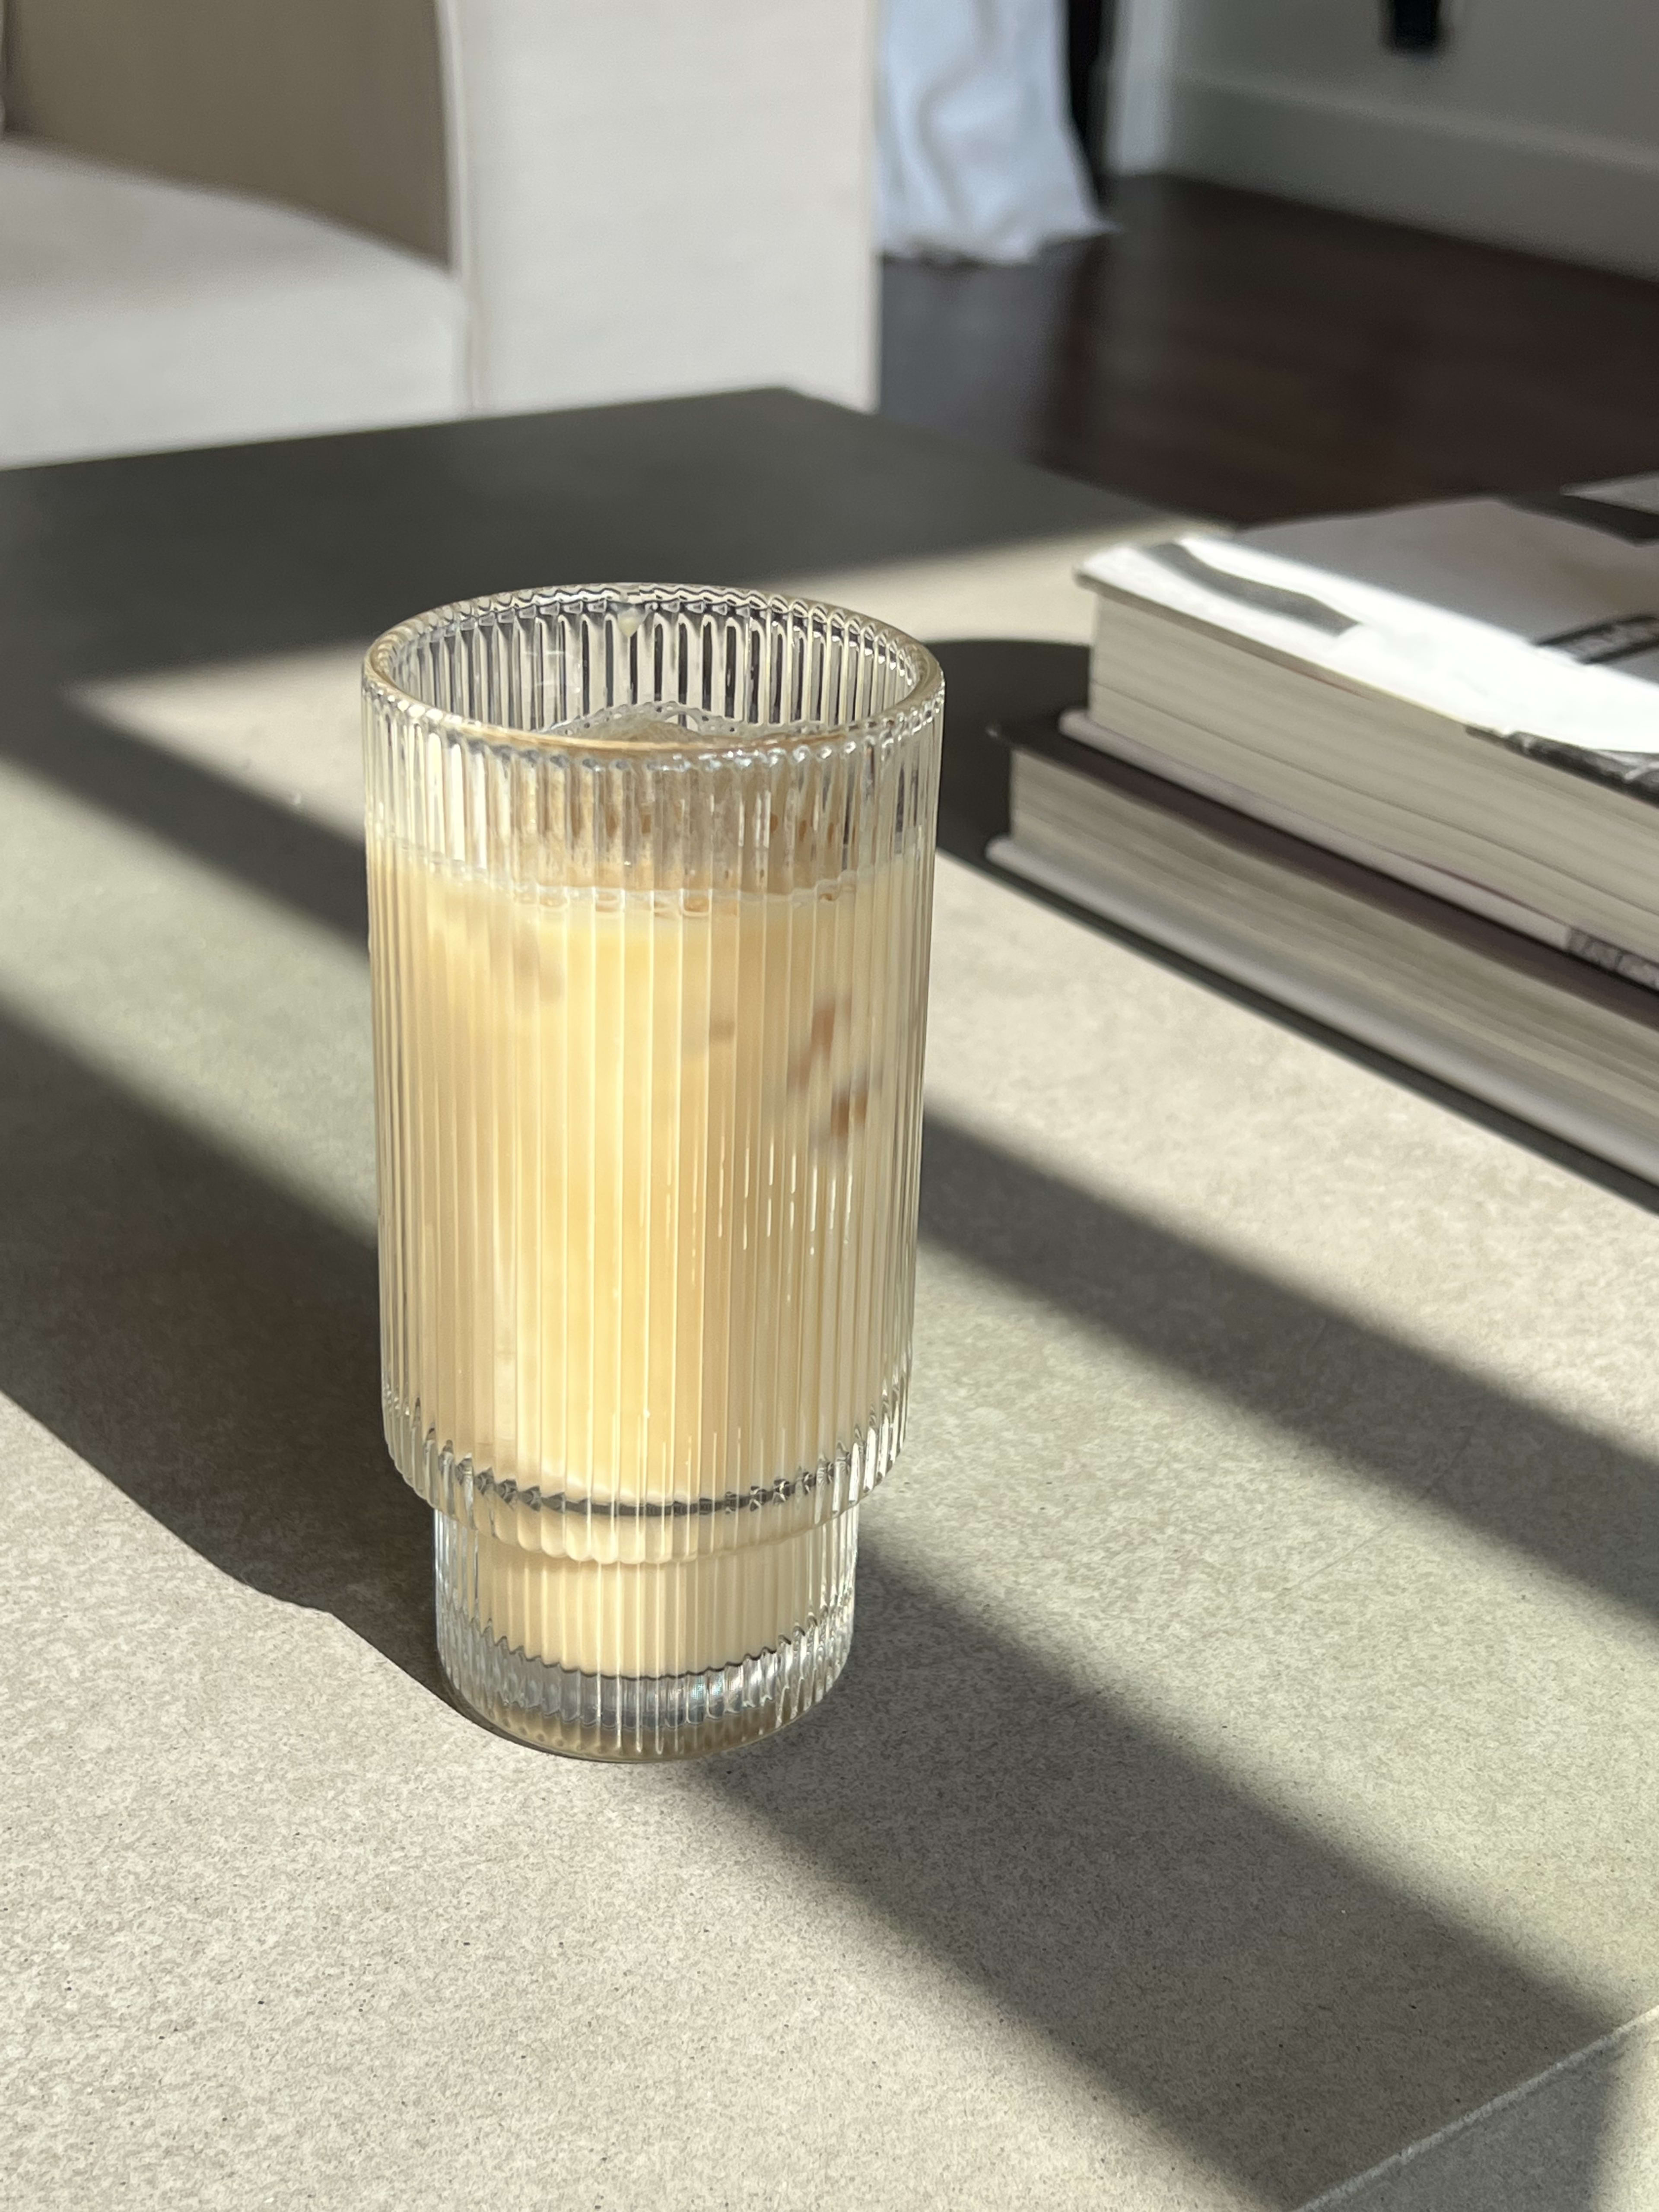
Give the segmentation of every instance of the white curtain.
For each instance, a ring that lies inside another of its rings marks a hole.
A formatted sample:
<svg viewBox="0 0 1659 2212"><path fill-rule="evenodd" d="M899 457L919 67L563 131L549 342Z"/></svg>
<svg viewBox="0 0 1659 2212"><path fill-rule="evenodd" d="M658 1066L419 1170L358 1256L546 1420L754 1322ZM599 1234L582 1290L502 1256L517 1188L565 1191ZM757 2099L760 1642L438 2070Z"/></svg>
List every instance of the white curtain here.
<svg viewBox="0 0 1659 2212"><path fill-rule="evenodd" d="M1065 76L1063 0L884 0L878 112L878 231L883 252L908 258L956 258L1006 263L1026 260L1050 241L1086 235L1104 228L1070 120Z"/></svg>

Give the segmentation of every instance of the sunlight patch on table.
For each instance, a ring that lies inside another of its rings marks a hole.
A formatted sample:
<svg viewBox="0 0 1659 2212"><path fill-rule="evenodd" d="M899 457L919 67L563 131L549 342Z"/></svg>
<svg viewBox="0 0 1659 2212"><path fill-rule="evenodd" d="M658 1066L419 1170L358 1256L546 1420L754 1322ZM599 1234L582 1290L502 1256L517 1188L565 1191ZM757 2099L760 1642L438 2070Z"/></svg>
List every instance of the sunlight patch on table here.
<svg viewBox="0 0 1659 2212"><path fill-rule="evenodd" d="M1153 518L1128 528L1103 527L1091 532L911 560L794 574L768 580L770 587L855 608L926 641L981 637L1030 638L1086 645L1092 634L1094 598L1075 580L1079 563L1106 544L1140 538L1162 538L1180 526L1170 518Z"/></svg>
<svg viewBox="0 0 1659 2212"><path fill-rule="evenodd" d="M90 1066L343 1226L372 1237L375 1217L367 949L179 852L164 840L106 816L15 768L0 764L0 861L8 879L7 927L0 935L0 1003Z"/></svg>
<svg viewBox="0 0 1659 2212"><path fill-rule="evenodd" d="M359 686L366 641L273 656L102 678L70 686L68 696L84 711L112 727L154 744L285 807L291 807L356 840L362 836L363 808Z"/></svg>
<svg viewBox="0 0 1659 2212"><path fill-rule="evenodd" d="M1262 1414L1250 1413L957 1255L926 1245L921 1256L915 1381L904 1458L867 1515L862 1543L942 1595L1284 1819L1447 1913L1540 1976L1613 2018L1638 2010L1659 1988L1659 1848L1651 1747L1659 1740L1659 1622L1459 1518L1431 1497L1397 1491Z"/></svg>

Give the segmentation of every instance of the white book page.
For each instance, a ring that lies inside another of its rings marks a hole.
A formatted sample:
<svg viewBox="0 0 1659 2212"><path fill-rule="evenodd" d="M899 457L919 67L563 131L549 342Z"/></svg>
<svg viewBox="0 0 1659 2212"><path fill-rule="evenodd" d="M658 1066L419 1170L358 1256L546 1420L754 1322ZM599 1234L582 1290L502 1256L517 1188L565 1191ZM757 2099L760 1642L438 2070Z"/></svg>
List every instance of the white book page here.
<svg viewBox="0 0 1659 2212"><path fill-rule="evenodd" d="M1521 742L1541 738L1616 763L1620 757L1639 763L1659 755L1659 687L1620 667L1583 665L1495 620L1499 586L1493 585L1484 618L1431 603L1394 585L1334 572L1262 545L1255 533L1245 538L1192 533L1163 545L1115 546L1091 558L1079 573L1084 582L1170 610L1342 678L1368 685L1465 725ZM1633 611L1594 596L1600 586L1583 585L1575 599L1559 588L1542 618L1561 631ZM1459 502L1462 507L1491 506L1506 526L1532 522L1583 538L1596 533L1483 502ZM1505 605L1534 621L1546 602L1540 588L1528 599L1512 584ZM1659 550L1627 548L1608 540L1620 553L1645 552L1656 610L1659 608ZM1275 533L1332 532L1358 525L1287 525ZM1468 526L1478 535L1489 527L1484 516ZM1427 588L1420 568L1412 580Z"/></svg>
<svg viewBox="0 0 1659 2212"><path fill-rule="evenodd" d="M1498 628L1529 644L1609 623L1646 616L1659 631L1659 541L1639 545L1560 517L1527 511L1497 500L1482 499L1413 507L1381 513L1279 525L1244 533L1240 542L1309 567L1365 583ZM1585 487L1582 496L1611 505L1640 506L1635 499L1610 499L1601 489ZM1659 678L1658 647L1647 656ZM1623 672L1649 674L1621 659Z"/></svg>

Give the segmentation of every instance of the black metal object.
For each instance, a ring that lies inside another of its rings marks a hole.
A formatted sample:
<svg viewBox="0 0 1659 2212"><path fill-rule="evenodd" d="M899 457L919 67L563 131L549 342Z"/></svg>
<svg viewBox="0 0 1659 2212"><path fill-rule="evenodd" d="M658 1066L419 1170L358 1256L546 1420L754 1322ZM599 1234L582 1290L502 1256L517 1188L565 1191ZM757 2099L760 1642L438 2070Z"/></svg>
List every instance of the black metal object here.
<svg viewBox="0 0 1659 2212"><path fill-rule="evenodd" d="M1074 129L1097 185L1102 177L1100 115L1098 105L1103 55L1109 42L1113 9L1109 0L1067 0L1067 52L1070 110Z"/></svg>
<svg viewBox="0 0 1659 2212"><path fill-rule="evenodd" d="M1444 43L1445 31L1443 0L1385 0L1385 42L1395 50L1422 53L1437 50Z"/></svg>

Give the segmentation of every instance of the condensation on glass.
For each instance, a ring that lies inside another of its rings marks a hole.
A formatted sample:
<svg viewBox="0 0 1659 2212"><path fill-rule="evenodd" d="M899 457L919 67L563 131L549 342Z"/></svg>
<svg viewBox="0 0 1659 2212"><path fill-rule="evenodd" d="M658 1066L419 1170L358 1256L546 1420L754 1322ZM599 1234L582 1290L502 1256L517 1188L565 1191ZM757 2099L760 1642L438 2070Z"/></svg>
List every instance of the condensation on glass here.
<svg viewBox="0 0 1659 2212"><path fill-rule="evenodd" d="M769 594L640 586L532 591L436 611L379 640L365 666L367 817L375 1030L385 1427L397 1466L435 1511L439 1652L459 1697L497 1727L551 1749L647 1759L719 1749L770 1732L813 1705L836 1678L851 1641L859 1503L890 1468L902 1436L911 1334L924 1028L942 682L922 647L857 614Z"/></svg>

